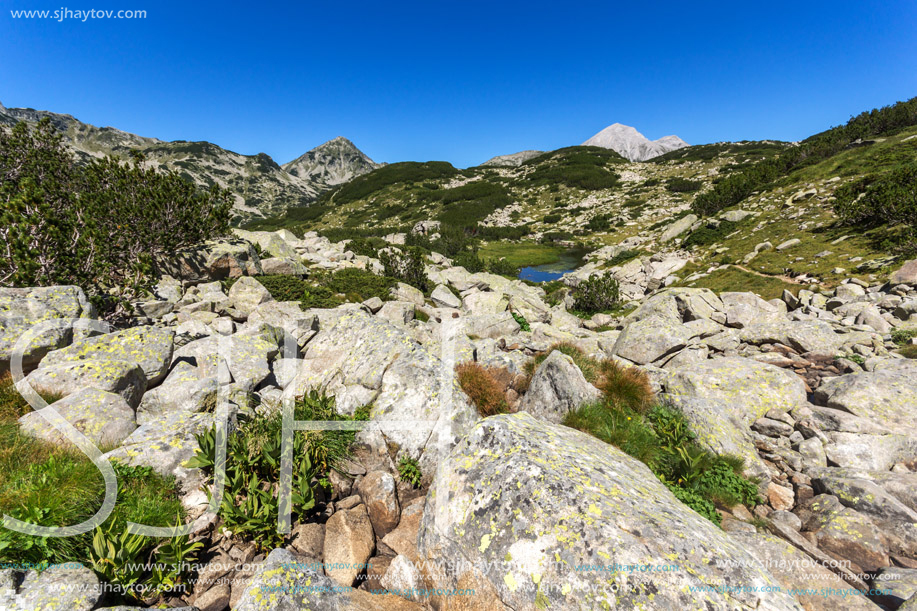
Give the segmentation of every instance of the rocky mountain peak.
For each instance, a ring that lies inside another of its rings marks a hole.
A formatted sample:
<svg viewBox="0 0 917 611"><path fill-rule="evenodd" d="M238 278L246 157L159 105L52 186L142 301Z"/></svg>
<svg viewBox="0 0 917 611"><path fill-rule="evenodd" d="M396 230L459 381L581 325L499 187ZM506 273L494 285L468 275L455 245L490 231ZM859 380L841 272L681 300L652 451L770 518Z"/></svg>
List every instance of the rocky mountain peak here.
<svg viewBox="0 0 917 611"><path fill-rule="evenodd" d="M583 146L595 146L612 149L631 161L644 161L671 151L689 146L686 142L674 135L666 136L654 141L650 140L633 127L619 123L614 123L584 142Z"/></svg>
<svg viewBox="0 0 917 611"><path fill-rule="evenodd" d="M361 151L347 138L339 136L314 148L292 161L282 166L285 171L292 175L302 179L317 180L332 186L342 184L360 175L370 172L380 166Z"/></svg>

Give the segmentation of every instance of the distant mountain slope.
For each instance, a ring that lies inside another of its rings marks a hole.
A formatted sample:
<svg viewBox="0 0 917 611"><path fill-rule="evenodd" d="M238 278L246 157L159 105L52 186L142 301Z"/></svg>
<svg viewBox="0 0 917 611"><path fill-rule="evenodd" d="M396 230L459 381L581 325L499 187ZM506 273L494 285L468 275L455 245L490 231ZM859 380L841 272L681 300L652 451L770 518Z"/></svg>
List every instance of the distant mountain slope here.
<svg viewBox="0 0 917 611"><path fill-rule="evenodd" d="M230 151L209 142L164 141L140 136L109 127L98 127L81 122L70 115L20 108L6 108L0 105L0 125L11 125L21 121L32 123L46 117L63 133L65 140L79 156L87 160L111 154L124 157L131 150L138 149L144 152L150 164L174 170L188 180L206 188L215 184L231 190L235 194L234 223L243 223L254 219L276 217L290 208L310 205L323 192L351 179L379 167L348 140L337 138L314 149L282 168L268 154L244 155Z"/></svg>
<svg viewBox="0 0 917 611"><path fill-rule="evenodd" d="M496 156L479 165L489 167L517 167L529 160L542 155L545 151L533 150L527 150L511 154Z"/></svg>
<svg viewBox="0 0 917 611"><path fill-rule="evenodd" d="M584 146L595 146L612 149L631 161L644 161L671 151L690 146L678 137L673 135L668 136L652 141L632 127L618 123L615 123L601 131L583 143Z"/></svg>

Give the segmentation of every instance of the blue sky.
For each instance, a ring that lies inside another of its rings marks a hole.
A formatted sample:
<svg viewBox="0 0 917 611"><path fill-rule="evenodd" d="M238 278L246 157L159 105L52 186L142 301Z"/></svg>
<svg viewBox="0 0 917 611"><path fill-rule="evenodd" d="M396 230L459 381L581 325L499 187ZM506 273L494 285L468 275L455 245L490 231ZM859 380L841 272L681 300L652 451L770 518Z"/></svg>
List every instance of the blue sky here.
<svg viewBox="0 0 917 611"><path fill-rule="evenodd" d="M675 133L691 143L764 138L795 140L847 120L851 114L917 95L917 4L911 0L880 2L655 3L649 2L358 2L222 3L109 0L5 0L0 15L0 103L69 113L84 121L168 140L208 140L245 155L264 151L282 163L335 136L345 135L377 161L442 159L466 167L493 156L525 149L550 149L579 143L614 121L632 125L652 139ZM13 20L10 9L146 9L143 20Z"/></svg>

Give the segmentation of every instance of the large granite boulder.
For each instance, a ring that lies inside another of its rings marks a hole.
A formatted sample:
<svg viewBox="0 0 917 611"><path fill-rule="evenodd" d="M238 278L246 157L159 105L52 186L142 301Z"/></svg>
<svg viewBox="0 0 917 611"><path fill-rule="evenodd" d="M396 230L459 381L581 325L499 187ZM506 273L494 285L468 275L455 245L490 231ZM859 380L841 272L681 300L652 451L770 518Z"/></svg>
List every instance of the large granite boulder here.
<svg viewBox="0 0 917 611"><path fill-rule="evenodd" d="M426 561L428 586L443 588L474 588L476 609L587 609L610 608L675 609L799 609L794 599L779 590L778 583L746 549L713 524L679 502L643 463L584 433L540 421L525 413L490 417L479 422L439 466L429 493L418 543L421 562ZM457 596L434 595L431 602L437 609L466 609L468 602ZM754 583L758 589L736 590L716 586ZM646 571L614 570L614 565L652 567ZM775 591L755 591L768 587Z"/></svg>
<svg viewBox="0 0 917 611"><path fill-rule="evenodd" d="M25 414L19 419L20 429L23 433L62 445L71 443L41 414L52 408L97 446L117 446L137 428L134 409L119 395L92 388L87 388L62 399L43 409Z"/></svg>
<svg viewBox="0 0 917 611"><path fill-rule="evenodd" d="M94 572L86 567L69 563L41 571L35 570L24 571L13 569L0 569L0 608L4 611L92 611L103 596L103 588Z"/></svg>
<svg viewBox="0 0 917 611"><path fill-rule="evenodd" d="M212 240L176 253L171 253L156 263L159 271L180 280L191 282L201 282L240 277L244 275L259 275L263 273L259 256L250 242L237 238L227 238L219 240Z"/></svg>
<svg viewBox="0 0 917 611"><path fill-rule="evenodd" d="M0 373L9 371L13 347L22 335L29 329L41 322L56 319L93 319L96 315L95 310L81 288L74 286L52 286L50 287L18 288L0 288ZM54 328L34 337L23 350L23 367L27 371L33 368L48 352L67 346L74 339L74 331L69 328ZM76 331L77 338L82 337L85 333Z"/></svg>
<svg viewBox="0 0 917 611"><path fill-rule="evenodd" d="M527 391L519 407L519 411L524 411L544 420L557 423L561 422L567 414L585 403L598 400L601 396L600 391L586 380L584 376L571 357L555 349L539 366L533 375Z"/></svg>
<svg viewBox="0 0 917 611"><path fill-rule="evenodd" d="M137 407L147 386L146 376L139 364L124 360L95 359L75 361L43 366L31 373L17 385L22 391L27 385L43 396L65 397L92 388L121 395L132 408Z"/></svg>
<svg viewBox="0 0 917 611"><path fill-rule="evenodd" d="M624 358L641 365L652 363L685 347L693 335L690 329L683 325L681 321L658 315L654 315L629 323L622 331L618 337L613 349L615 355Z"/></svg>
<svg viewBox="0 0 917 611"><path fill-rule="evenodd" d="M151 326L138 326L111 333L90 337L74 343L67 347L50 353L40 362L39 369L65 363L71 363L89 360L117 360L138 364L146 376L148 388L152 388L165 378L172 360L174 335L174 330Z"/></svg>

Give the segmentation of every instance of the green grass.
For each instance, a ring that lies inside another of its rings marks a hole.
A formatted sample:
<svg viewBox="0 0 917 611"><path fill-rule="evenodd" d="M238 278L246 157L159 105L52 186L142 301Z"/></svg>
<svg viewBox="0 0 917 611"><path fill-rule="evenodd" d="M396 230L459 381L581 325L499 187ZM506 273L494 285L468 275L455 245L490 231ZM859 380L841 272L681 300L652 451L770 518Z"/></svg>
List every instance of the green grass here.
<svg viewBox="0 0 917 611"><path fill-rule="evenodd" d="M477 254L483 259L488 260L504 258L508 263L515 267L535 266L554 263L560 260L560 255L566 250L558 246L525 241L521 242L503 242L491 241L481 246Z"/></svg>
<svg viewBox="0 0 917 611"><path fill-rule="evenodd" d="M77 524L92 516L101 506L105 490L104 480L95 465L85 456L76 450L35 439L20 433L17 418L32 410L16 391L8 375L0 379L0 474L0 513L45 526L63 526ZM118 478L119 490L117 503L111 515L103 525L103 529L121 532L129 521L156 526L170 526L183 519L184 511L178 497L174 481L157 474L147 467L129 467L113 462ZM40 537L21 534L0 528L0 561L48 563L73 562L89 563L92 533L69 537ZM149 552L158 540L146 539L142 548Z"/></svg>
<svg viewBox="0 0 917 611"><path fill-rule="evenodd" d="M717 270L702 278L682 285L699 288L708 288L717 293L732 291L754 292L766 300L781 298L784 288L795 294L802 287L797 284L786 282L778 278L764 277L731 266L725 269ZM691 271L683 271L682 276L688 276Z"/></svg>

